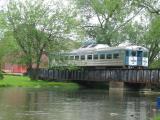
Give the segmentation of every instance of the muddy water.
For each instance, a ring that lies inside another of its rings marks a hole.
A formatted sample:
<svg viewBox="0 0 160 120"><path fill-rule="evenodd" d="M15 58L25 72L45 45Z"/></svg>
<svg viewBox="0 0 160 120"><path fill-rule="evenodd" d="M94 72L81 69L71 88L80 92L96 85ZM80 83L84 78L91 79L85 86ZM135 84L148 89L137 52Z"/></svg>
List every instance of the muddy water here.
<svg viewBox="0 0 160 120"><path fill-rule="evenodd" d="M124 93L110 93L106 90L89 90L85 89L76 91L57 91L50 89L35 89L13 88L0 88L0 120L151 120L157 113L155 107L155 102L157 95L141 95L137 93L132 93L128 92Z"/></svg>

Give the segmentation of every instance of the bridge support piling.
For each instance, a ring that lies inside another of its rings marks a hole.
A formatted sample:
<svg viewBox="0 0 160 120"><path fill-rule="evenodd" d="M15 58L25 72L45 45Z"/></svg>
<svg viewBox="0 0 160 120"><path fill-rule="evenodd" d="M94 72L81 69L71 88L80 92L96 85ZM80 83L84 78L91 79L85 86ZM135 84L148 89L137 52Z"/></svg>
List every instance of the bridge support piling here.
<svg viewBox="0 0 160 120"><path fill-rule="evenodd" d="M109 95L110 97L114 97L116 100L116 98L120 100L123 99L124 89L124 82L110 81L109 84Z"/></svg>
<svg viewBox="0 0 160 120"><path fill-rule="evenodd" d="M119 90L123 91L124 89L124 82L110 81L109 84L109 90L116 90L121 91Z"/></svg>
<svg viewBox="0 0 160 120"><path fill-rule="evenodd" d="M117 93L118 96L118 93L121 94L125 91L137 91L145 93L151 92L151 85L150 84L142 83L128 83L124 82L110 81L109 84L109 93L113 93L111 94L116 93Z"/></svg>
<svg viewBox="0 0 160 120"><path fill-rule="evenodd" d="M132 91L137 91L147 93L147 92L151 92L151 85L150 84L142 83L124 83L125 89L125 90Z"/></svg>

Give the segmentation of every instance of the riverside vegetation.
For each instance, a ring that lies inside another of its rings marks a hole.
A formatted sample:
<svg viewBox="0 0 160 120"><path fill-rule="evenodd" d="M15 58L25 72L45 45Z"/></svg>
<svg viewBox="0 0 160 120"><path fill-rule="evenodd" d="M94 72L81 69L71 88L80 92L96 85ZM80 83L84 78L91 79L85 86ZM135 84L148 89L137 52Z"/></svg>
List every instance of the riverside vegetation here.
<svg viewBox="0 0 160 120"><path fill-rule="evenodd" d="M158 116L153 119L155 120L160 120L160 116Z"/></svg>
<svg viewBox="0 0 160 120"><path fill-rule="evenodd" d="M3 79L3 75L0 70L0 80Z"/></svg>
<svg viewBox="0 0 160 120"><path fill-rule="evenodd" d="M4 75L4 77L1 81L0 79L0 87L23 87L38 88L52 88L64 90L75 90L79 88L79 85L75 83L58 82L51 82L40 80L36 80L34 81L29 79L31 78L24 76L16 76L8 75Z"/></svg>

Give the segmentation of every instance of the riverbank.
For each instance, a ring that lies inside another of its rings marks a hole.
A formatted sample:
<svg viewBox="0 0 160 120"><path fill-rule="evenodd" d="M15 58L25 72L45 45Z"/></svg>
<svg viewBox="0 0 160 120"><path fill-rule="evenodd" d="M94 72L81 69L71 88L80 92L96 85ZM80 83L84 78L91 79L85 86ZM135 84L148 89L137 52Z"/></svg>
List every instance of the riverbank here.
<svg viewBox="0 0 160 120"><path fill-rule="evenodd" d="M4 79L2 80L0 80L0 87L24 87L39 88L50 88L63 89L67 90L66 89L70 90L79 89L79 85L75 83L58 82L51 82L39 80L33 81L34 80L30 80L30 78L25 76L16 76L8 75L4 75Z"/></svg>

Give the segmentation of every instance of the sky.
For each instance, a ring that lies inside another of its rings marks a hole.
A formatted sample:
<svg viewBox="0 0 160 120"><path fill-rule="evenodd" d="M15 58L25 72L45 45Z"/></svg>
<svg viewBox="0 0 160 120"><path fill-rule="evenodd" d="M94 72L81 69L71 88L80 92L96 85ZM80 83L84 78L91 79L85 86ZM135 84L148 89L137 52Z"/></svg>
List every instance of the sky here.
<svg viewBox="0 0 160 120"><path fill-rule="evenodd" d="M8 0L0 0L0 10L4 8L3 7L7 6L6 5Z"/></svg>
<svg viewBox="0 0 160 120"><path fill-rule="evenodd" d="M0 0L0 6L2 6L6 4L7 0Z"/></svg>

